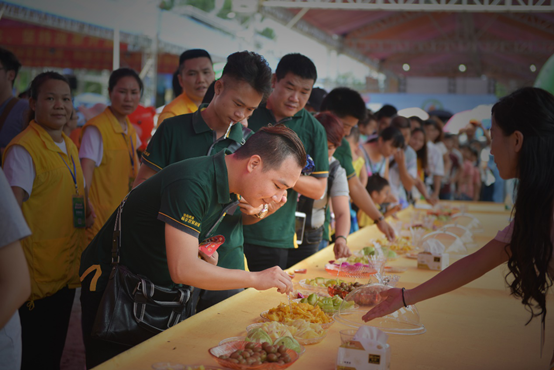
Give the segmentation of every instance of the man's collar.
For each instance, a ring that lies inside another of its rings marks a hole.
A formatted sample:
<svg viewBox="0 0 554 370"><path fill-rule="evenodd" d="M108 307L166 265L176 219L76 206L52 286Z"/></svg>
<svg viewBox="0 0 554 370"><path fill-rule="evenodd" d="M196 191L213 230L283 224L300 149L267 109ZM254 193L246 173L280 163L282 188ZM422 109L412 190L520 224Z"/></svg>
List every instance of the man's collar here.
<svg viewBox="0 0 554 370"><path fill-rule="evenodd" d="M192 119L194 131L197 135L205 132L212 131L212 130L207 124L203 118L201 112L205 108L202 104L198 111L194 112ZM240 123L235 123L228 134L228 138L234 141L239 143L243 141L242 126Z"/></svg>

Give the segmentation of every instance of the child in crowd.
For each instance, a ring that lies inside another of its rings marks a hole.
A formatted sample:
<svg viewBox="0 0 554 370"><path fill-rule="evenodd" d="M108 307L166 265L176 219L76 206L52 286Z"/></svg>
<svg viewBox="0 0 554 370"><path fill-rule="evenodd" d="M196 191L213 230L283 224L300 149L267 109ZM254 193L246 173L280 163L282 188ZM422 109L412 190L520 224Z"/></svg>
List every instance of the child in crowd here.
<svg viewBox="0 0 554 370"><path fill-rule="evenodd" d="M479 169L475 164L478 157L478 153L476 149L468 145L464 145L461 149L464 160L460 175L457 179L457 200L469 200L478 201L481 187L481 178Z"/></svg>
<svg viewBox="0 0 554 370"><path fill-rule="evenodd" d="M371 197L375 204L381 207L383 203L387 200L391 193L391 188L388 180L384 178L377 174L374 174L368 178L366 189ZM384 216L387 217L401 210L401 206L398 204L386 209L380 209Z"/></svg>
<svg viewBox="0 0 554 370"><path fill-rule="evenodd" d="M439 196L440 199L449 200L453 200L455 189L455 178L458 173L462 163L463 159L461 152L456 148L458 138L456 134L446 133L443 138L443 142L447 150L448 155L450 160L450 168L447 170L445 167L445 175Z"/></svg>
<svg viewBox="0 0 554 370"><path fill-rule="evenodd" d="M369 140L371 135L377 135L377 119L374 114L367 110L365 118L359 121L357 126L359 130L360 137L359 138L359 144L362 144Z"/></svg>
<svg viewBox="0 0 554 370"><path fill-rule="evenodd" d="M92 218L85 219L87 201L85 196L84 177L79 161L77 148L70 138L63 133L63 128L67 123L73 110L69 82L61 75L54 72L46 72L38 75L31 83L29 126L12 140L6 148L3 165L7 179L32 233L30 237L21 241L29 268L31 280L31 294L26 303L19 308L22 330L22 369L59 369L76 288L80 287L78 272L81 254L85 247L85 226L91 226Z"/></svg>

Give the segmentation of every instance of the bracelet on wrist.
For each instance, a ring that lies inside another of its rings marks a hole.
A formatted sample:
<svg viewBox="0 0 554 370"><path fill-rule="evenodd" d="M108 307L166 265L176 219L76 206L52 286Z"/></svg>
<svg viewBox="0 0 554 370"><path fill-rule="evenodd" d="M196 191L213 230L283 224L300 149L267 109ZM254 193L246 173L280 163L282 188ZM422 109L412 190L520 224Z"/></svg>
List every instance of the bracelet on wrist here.
<svg viewBox="0 0 554 370"><path fill-rule="evenodd" d="M346 241L345 242L347 241L347 237L342 235L337 235L339 236L335 236L335 240L340 239L338 238L342 238Z"/></svg>
<svg viewBox="0 0 554 370"><path fill-rule="evenodd" d="M405 296L405 289L403 286L402 291L402 299L404 306L404 307L408 307L407 303L406 305Z"/></svg>
<svg viewBox="0 0 554 370"><path fill-rule="evenodd" d="M380 214L382 215L377 219L372 221L374 221L374 224L377 224L385 219L384 215Z"/></svg>

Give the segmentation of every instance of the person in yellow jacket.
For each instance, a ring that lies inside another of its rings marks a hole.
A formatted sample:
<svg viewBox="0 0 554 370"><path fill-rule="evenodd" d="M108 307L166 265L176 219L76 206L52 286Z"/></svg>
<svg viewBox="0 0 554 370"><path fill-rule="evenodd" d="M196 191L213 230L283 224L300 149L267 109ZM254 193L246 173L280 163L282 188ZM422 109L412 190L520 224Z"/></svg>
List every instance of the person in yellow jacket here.
<svg viewBox="0 0 554 370"><path fill-rule="evenodd" d="M201 103L208 88L215 79L211 57L207 51L202 49L190 49L181 54L179 60L178 77L179 83L183 90L181 94L168 104L164 108L158 118L158 126L166 119L174 116L192 113L196 112Z"/></svg>
<svg viewBox="0 0 554 370"><path fill-rule="evenodd" d="M102 113L88 121L82 129L79 156L87 185L88 194L96 215L96 222L91 228L87 229L87 244L91 241L130 190L138 172L139 160L136 149L142 145L133 126L128 119L128 115L134 112L138 105L143 88L143 84L139 76L134 70L127 68L121 68L112 72L109 81L108 86L111 103Z"/></svg>
<svg viewBox="0 0 554 370"><path fill-rule="evenodd" d="M27 128L13 139L7 146L3 160L3 170L32 233L31 236L21 241L27 262L31 279L31 294L26 303L19 308L22 330L22 369L59 369L76 288L80 286L79 275L80 256L85 247L85 226L92 222L92 217L87 218L84 178L78 158L77 146L63 132L63 126L67 123L73 109L70 86L64 77L54 72L40 73L31 83L30 122Z"/></svg>

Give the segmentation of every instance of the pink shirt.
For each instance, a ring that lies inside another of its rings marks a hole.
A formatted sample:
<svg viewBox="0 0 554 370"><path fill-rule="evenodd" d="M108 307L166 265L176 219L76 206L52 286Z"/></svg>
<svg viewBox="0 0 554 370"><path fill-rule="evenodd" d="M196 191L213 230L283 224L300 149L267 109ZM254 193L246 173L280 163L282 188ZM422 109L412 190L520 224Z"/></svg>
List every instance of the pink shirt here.
<svg viewBox="0 0 554 370"><path fill-rule="evenodd" d="M510 243L513 231L513 220L507 227L497 233L496 237L494 239L501 242L506 243ZM554 278L554 258L551 258L549 263L549 267L548 272L550 276ZM551 230L551 239L554 244L554 226ZM554 249L553 252L554 254Z"/></svg>
<svg viewBox="0 0 554 370"><path fill-rule="evenodd" d="M470 160L465 160L463 164L461 181L459 187L459 192L466 195L471 198L475 197L474 196L474 189L475 185L481 181L480 176L479 170Z"/></svg>

